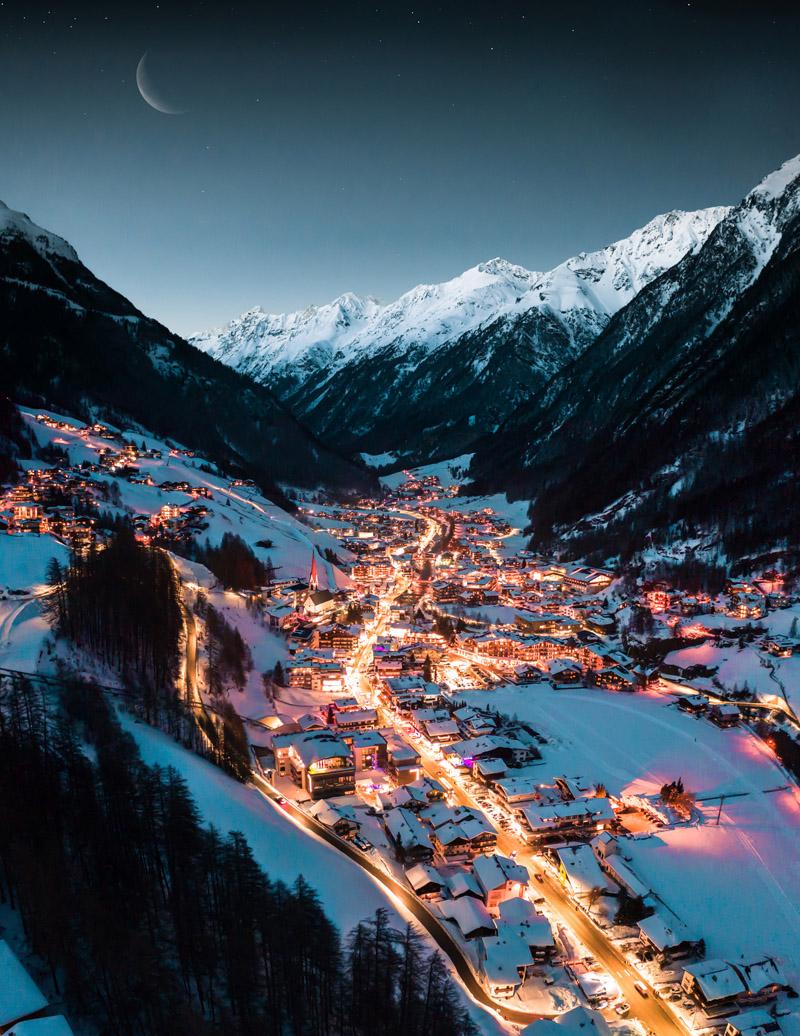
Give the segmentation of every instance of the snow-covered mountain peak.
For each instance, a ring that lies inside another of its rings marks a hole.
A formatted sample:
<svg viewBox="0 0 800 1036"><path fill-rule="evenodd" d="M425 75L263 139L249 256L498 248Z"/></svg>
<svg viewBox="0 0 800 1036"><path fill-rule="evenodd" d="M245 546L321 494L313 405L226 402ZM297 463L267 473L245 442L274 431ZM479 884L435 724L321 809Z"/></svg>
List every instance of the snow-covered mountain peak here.
<svg viewBox="0 0 800 1036"><path fill-rule="evenodd" d="M644 287L678 262L687 254L700 248L714 228L730 211L726 206L688 212L674 210L656 217L628 236L594 252L581 252L538 278L529 296L523 296L514 308L519 314L530 308L534 299L537 306L558 314L569 314L571 324L581 311L592 311L601 323L624 306Z"/></svg>
<svg viewBox="0 0 800 1036"><path fill-rule="evenodd" d="M13 210L0 200L0 240L5 239L21 238L31 245L45 259L56 257L79 263L78 255L66 240L38 226L24 213Z"/></svg>
<svg viewBox="0 0 800 1036"><path fill-rule="evenodd" d="M785 162L776 170L767 175L749 194L748 198L755 197L767 200L775 199L784 193L789 186L800 177L800 153Z"/></svg>
<svg viewBox="0 0 800 1036"><path fill-rule="evenodd" d="M498 277L521 282L528 282L540 275L501 257L496 257L478 265L475 270L493 277Z"/></svg>

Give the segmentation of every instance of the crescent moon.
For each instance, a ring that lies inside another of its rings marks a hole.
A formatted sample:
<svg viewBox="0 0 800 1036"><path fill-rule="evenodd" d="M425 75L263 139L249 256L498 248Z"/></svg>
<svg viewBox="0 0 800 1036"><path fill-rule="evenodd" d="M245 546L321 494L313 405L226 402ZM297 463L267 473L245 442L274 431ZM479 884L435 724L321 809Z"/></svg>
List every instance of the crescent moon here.
<svg viewBox="0 0 800 1036"><path fill-rule="evenodd" d="M148 74L147 65L148 52L145 52L138 63L136 71L136 81L139 92L146 103L161 113L169 115L184 115L186 110L174 107L161 98L151 82Z"/></svg>

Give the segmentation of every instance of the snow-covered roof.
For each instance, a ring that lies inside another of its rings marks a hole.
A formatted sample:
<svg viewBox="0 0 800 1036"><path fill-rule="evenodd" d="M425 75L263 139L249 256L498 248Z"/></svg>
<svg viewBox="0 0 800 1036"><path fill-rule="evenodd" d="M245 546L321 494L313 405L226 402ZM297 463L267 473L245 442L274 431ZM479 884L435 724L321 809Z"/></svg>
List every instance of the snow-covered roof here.
<svg viewBox="0 0 800 1036"><path fill-rule="evenodd" d="M440 873L431 865L424 863L420 863L406 870L406 877L414 891L418 892L422 889L427 887L434 886L440 889L445 887L447 883Z"/></svg>
<svg viewBox="0 0 800 1036"><path fill-rule="evenodd" d="M744 981L732 965L723 960L716 959L690 964L685 967L684 972L692 975L706 1002L726 999L740 995L747 991Z"/></svg>
<svg viewBox="0 0 800 1036"><path fill-rule="evenodd" d="M596 888L603 890L610 890L609 880L599 865L595 856L590 846L584 844L562 847L555 851L566 875L566 879L573 892L579 895L586 895Z"/></svg>
<svg viewBox="0 0 800 1036"><path fill-rule="evenodd" d="M471 895L477 898L482 898L482 891L476 877L471 872L464 870L460 870L448 875L446 880L447 888L454 900L464 895Z"/></svg>
<svg viewBox="0 0 800 1036"><path fill-rule="evenodd" d="M6 941L0 941L0 1027L4 1027L41 1009L47 1005L47 1000L16 956Z"/></svg>
<svg viewBox="0 0 800 1036"><path fill-rule="evenodd" d="M464 896L455 900L445 900L440 907L443 915L456 923L464 936L468 938L476 934L490 933L496 931L495 923L486 908L480 901L469 896Z"/></svg>
<svg viewBox="0 0 800 1036"><path fill-rule="evenodd" d="M481 937L481 967L488 981L494 985L507 984L517 986L522 983L518 968L527 967L534 963L530 945L516 929L500 924L497 929L497 935Z"/></svg>
<svg viewBox="0 0 800 1036"><path fill-rule="evenodd" d="M673 916L668 919L657 912L639 922L638 927L640 931L656 949L660 952L677 947L686 942L691 943L699 941L695 934L691 932L681 920Z"/></svg>
<svg viewBox="0 0 800 1036"><path fill-rule="evenodd" d="M532 1023L523 1029L519 1036L610 1036L611 1031L609 1025L598 1011L580 1005L552 1019L543 1019Z"/></svg>
<svg viewBox="0 0 800 1036"><path fill-rule="evenodd" d="M485 893L489 892L502 887L508 882L515 882L525 886L529 880L529 873L525 867L500 854L477 855L473 861L473 870Z"/></svg>

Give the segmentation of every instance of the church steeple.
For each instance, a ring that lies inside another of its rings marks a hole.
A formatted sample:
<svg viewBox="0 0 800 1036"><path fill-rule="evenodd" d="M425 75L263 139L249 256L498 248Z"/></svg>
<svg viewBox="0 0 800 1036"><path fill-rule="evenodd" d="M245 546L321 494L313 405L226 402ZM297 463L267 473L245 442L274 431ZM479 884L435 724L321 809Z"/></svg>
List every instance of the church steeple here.
<svg viewBox="0 0 800 1036"><path fill-rule="evenodd" d="M309 579L309 591L315 591L319 589L318 574L316 560L316 552L312 553L312 558Z"/></svg>

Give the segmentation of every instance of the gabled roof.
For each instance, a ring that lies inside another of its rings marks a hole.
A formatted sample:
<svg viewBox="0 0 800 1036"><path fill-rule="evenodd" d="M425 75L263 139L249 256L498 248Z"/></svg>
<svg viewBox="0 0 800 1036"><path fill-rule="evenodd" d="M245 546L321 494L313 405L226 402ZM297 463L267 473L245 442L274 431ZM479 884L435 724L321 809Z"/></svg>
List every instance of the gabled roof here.
<svg viewBox="0 0 800 1036"><path fill-rule="evenodd" d="M41 1009L47 1005L47 999L40 991L34 981L20 962L7 942L0 940L0 1027L4 1027Z"/></svg>
<svg viewBox="0 0 800 1036"><path fill-rule="evenodd" d="M464 936L468 938L477 934L492 933L496 931L495 923L483 904L478 900L467 895L456 900L447 900L442 903L440 908L444 916L456 923Z"/></svg>
<svg viewBox="0 0 800 1036"><path fill-rule="evenodd" d="M523 866L500 854L489 854L485 855L478 855L473 862L473 870L485 894L503 886L508 882L516 882L522 884L527 884L529 880L528 870Z"/></svg>
<svg viewBox="0 0 800 1036"><path fill-rule="evenodd" d="M705 1000L711 1002L739 996L747 991L745 984L741 977L731 964L719 959L714 959L685 966L684 972L692 975Z"/></svg>

